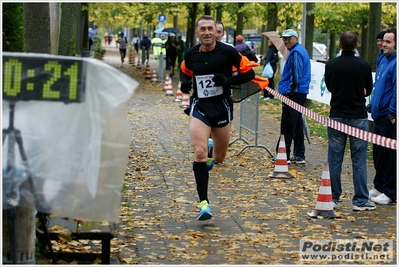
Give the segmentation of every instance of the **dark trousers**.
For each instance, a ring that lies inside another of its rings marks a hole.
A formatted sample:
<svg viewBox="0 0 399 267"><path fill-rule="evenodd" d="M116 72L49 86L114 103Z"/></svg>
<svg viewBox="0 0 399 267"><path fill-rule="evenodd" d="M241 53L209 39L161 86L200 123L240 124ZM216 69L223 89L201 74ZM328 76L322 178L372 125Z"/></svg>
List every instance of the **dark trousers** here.
<svg viewBox="0 0 399 267"><path fill-rule="evenodd" d="M269 82L269 83L268 87L274 89L275 87L274 78L274 74L272 78L268 78ZM268 90L264 90L263 89L264 97L268 97L272 99L274 98L274 94L273 96L271 93L270 94Z"/></svg>
<svg viewBox="0 0 399 267"><path fill-rule="evenodd" d="M294 141L294 151L293 156L297 156L305 159L305 147L304 140L303 121L302 114L283 103L282 110L280 130L280 134L284 134L286 148L287 160L291 159L290 158L290 154L292 141ZM307 94L295 93L291 95L290 99L295 102L303 106L306 100ZM280 137L276 146L276 154L278 153L278 149L280 141Z"/></svg>
<svg viewBox="0 0 399 267"><path fill-rule="evenodd" d="M396 175L397 171L396 160L397 159L396 150L388 148L373 144L373 153L374 165L376 172L373 183L374 184L374 188L383 193L394 201L396 201ZM378 120L374 121L373 130L374 133L383 136L396 140L396 123L392 124L388 118L388 115Z"/></svg>

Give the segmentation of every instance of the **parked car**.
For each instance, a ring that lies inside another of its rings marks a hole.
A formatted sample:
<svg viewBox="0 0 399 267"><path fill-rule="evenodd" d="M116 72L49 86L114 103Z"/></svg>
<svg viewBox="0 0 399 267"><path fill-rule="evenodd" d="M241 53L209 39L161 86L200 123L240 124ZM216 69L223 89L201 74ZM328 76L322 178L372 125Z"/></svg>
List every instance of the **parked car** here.
<svg viewBox="0 0 399 267"><path fill-rule="evenodd" d="M313 54L312 59L315 61L325 62L328 60L327 47L325 44L319 43L315 43L314 41L313 46Z"/></svg>

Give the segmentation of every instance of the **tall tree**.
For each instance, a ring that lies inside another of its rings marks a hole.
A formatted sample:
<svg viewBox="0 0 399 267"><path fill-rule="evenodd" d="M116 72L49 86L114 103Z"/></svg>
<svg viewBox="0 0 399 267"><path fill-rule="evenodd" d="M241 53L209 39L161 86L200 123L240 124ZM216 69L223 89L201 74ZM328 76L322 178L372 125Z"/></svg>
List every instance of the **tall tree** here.
<svg viewBox="0 0 399 267"><path fill-rule="evenodd" d="M244 14L243 10L242 10L245 4L246 3L238 3L237 21L237 25L235 35L243 34Z"/></svg>
<svg viewBox="0 0 399 267"><path fill-rule="evenodd" d="M187 4L188 12L187 23L188 25L187 30L186 47L189 48L195 45L196 43L195 27L197 14L198 8L198 3L189 3Z"/></svg>
<svg viewBox="0 0 399 267"><path fill-rule="evenodd" d="M366 55L366 59L370 64L372 68L373 71L377 70L376 69L376 59L378 55L379 51L378 50L375 42L376 38L375 38L380 31L381 33L381 22L382 4L380 3L369 3L370 6L369 11L369 19L368 36L369 36L367 44L368 44L368 52Z"/></svg>
<svg viewBox="0 0 399 267"><path fill-rule="evenodd" d="M34 204L30 207L17 206L13 209L3 210L3 241L3 263L31 264L35 264L35 231L36 227L35 216L36 210ZM50 30L50 24L49 7L48 3L23 3L23 20L24 28L23 35L24 51L34 53L51 53Z"/></svg>
<svg viewBox="0 0 399 267"><path fill-rule="evenodd" d="M16 52L23 52L23 3L2 3L3 9L3 28L2 32L3 46L3 51Z"/></svg>
<svg viewBox="0 0 399 267"><path fill-rule="evenodd" d="M61 3L61 23L60 27L59 50L59 55L72 56L81 55L83 51L83 33L80 29L84 29L84 25L81 25L81 16L83 16L81 3L74 3ZM85 34L88 34L87 29Z"/></svg>
<svg viewBox="0 0 399 267"><path fill-rule="evenodd" d="M267 3L267 12L263 13L266 14L266 18L264 18L264 21L267 21L266 25L262 25L262 32L269 31L276 31L277 29L277 20L278 12L277 5L276 1L271 3ZM267 38L266 36L262 36L262 40L260 52L262 54L266 54L268 48L267 45Z"/></svg>
<svg viewBox="0 0 399 267"><path fill-rule="evenodd" d="M49 3L24 3L24 52L51 53L51 48L50 23Z"/></svg>
<svg viewBox="0 0 399 267"><path fill-rule="evenodd" d="M305 16L306 24L306 28L305 32L306 32L305 44L304 44L310 58L314 57L313 56L313 50L314 30L314 14L310 12L314 8L315 4L316 3L304 3L306 10L305 14L302 15Z"/></svg>

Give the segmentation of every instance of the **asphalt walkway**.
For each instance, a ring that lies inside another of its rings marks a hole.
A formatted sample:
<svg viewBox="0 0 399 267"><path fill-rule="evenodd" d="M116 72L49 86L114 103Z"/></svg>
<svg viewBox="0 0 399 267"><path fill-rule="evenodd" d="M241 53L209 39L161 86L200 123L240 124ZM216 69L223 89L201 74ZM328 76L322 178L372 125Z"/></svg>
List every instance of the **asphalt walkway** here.
<svg viewBox="0 0 399 267"><path fill-rule="evenodd" d="M258 139L252 134L243 129L241 136L258 147L250 147L236 155L247 144L240 139L230 145L226 162L215 166L210 173L209 195L214 217L210 221L201 222L196 220L198 199L192 174L192 162L193 154L188 129L189 117L183 113L180 102L174 101L176 96L166 96L163 84L145 78L145 65L140 70L126 62L121 69L118 50L112 46L107 48L104 61L137 80L140 84L127 104L126 115L131 127L131 144L119 220L117 224L116 238L112 241L112 262L116 264L141 264L145 265L172 264L270 264L305 264L300 258L299 247L301 239L333 240L342 239L368 239L393 240L396 247L397 206L378 206L375 211L353 212L351 201L353 193L349 152L345 156L342 179L343 183L342 201L336 206L336 219L310 218L306 213L314 210L324 164L327 159L327 143L317 137L311 136L312 149L307 145L306 165L288 165L294 179L273 179L268 177L275 169L264 146L274 153L279 133L279 123L275 113L268 112L268 103L261 103L258 127ZM231 141L238 138L244 122L240 122L241 104L235 104ZM151 73L159 70L159 61L152 56L150 62ZM369 189L375 173L371 161L368 168ZM171 81L175 94L178 84L178 77L174 76ZM256 115L256 110L247 114L244 120ZM325 264L329 261L314 261L313 264ZM358 263L378 263L367 260ZM349 261L336 261L335 263L352 263ZM257 95L248 100L255 102Z"/></svg>

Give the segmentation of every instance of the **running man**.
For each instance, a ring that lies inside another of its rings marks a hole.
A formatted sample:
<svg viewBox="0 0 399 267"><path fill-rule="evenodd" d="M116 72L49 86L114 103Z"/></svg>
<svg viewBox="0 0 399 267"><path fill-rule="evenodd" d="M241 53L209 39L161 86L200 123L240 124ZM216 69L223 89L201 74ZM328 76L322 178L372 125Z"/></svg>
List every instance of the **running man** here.
<svg viewBox="0 0 399 267"><path fill-rule="evenodd" d="M120 55L121 55L121 68L123 68L123 65L126 54L126 50L128 43L127 39L128 38L124 37L124 33L122 31L120 38L118 39Z"/></svg>
<svg viewBox="0 0 399 267"><path fill-rule="evenodd" d="M232 47L217 41L216 23L211 16L204 15L196 22L196 35L201 42L185 52L185 57L180 70L181 89L182 93L189 93L193 86L194 91L190 101L190 135L194 151L193 174L195 180L200 203L199 208L198 220L209 220L213 215L209 204L208 191L209 171L215 162L221 163L225 160L230 140L230 123L233 118L233 103L231 96L230 85L239 84L251 81L255 77L255 73L246 58L242 56ZM207 146L210 133L213 139L213 159L208 160L208 153ZM238 71L233 75L233 67Z"/></svg>

